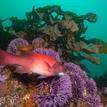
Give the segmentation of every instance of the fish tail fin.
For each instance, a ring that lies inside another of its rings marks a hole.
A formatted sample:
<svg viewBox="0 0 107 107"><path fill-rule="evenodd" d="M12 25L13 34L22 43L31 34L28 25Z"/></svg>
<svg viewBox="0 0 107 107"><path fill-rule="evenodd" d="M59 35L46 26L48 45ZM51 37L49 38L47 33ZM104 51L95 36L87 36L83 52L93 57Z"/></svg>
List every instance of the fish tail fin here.
<svg viewBox="0 0 107 107"><path fill-rule="evenodd" d="M13 56L15 56L10 54L11 53L5 52L5 51L0 49L0 64L7 64L5 65L9 64L13 64L13 63L15 60Z"/></svg>
<svg viewBox="0 0 107 107"><path fill-rule="evenodd" d="M0 49L0 64L5 64L6 62L6 52Z"/></svg>

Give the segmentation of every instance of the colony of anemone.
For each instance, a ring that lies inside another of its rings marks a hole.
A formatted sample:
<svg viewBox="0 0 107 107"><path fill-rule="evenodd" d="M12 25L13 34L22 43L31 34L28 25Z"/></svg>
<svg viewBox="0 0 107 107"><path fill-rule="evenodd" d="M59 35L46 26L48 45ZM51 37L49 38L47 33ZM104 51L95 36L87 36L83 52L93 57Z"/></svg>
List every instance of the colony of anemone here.
<svg viewBox="0 0 107 107"><path fill-rule="evenodd" d="M25 94L21 96L25 97L28 93L31 95L32 102L30 106L34 103L36 102L37 105L41 107L63 107L70 106L70 102L71 102L76 106L78 106L79 101L81 101L85 102L91 107L102 107L101 103L100 98L97 94L97 89L96 84L93 79L88 78L85 71L82 70L79 66L74 64L70 62L64 62L63 67L64 65L65 72L66 74L62 76L58 77L47 78L43 79L35 79L36 77L31 76L26 77L26 79L23 78L23 75L21 79L19 75L19 79L17 78L18 74L8 74L5 69L3 71L3 66L5 66L6 65L1 65L1 76L0 74L1 87L4 83L4 89L6 86L6 84L8 80L12 82L12 83L8 84L8 87L13 83L12 81L16 82L18 85L12 89L9 90L8 94L11 94L11 92L15 92L19 94L17 95L20 99L20 93L17 92L17 90L19 91L26 90L25 92L23 91L23 94ZM20 55L21 54L18 49L19 48L18 46L24 47L30 44L25 40L21 38L17 38L13 40L12 40L8 46L7 51L8 52L12 54ZM36 50L32 50L32 52L44 54L48 55L55 58L57 60L61 62L61 60L59 54L51 49L39 48L34 49ZM27 85L23 86L23 85L19 86L20 80L23 84L27 84L22 81L26 81L27 80L29 80L27 87L32 84L33 85L29 87L31 88L25 89L21 87L25 87ZM1 93L1 98L6 96L5 93L6 95L5 91L3 96ZM9 80L9 78L13 79L14 80ZM8 69L12 69L12 67L11 67ZM14 69L10 71L13 71L14 73ZM14 105L14 100L12 104ZM0 90L0 91L3 91L3 89ZM39 91L35 90L38 89ZM34 43L34 42L35 41L31 42ZM11 76L8 75L13 75ZM5 90L7 91L6 88ZM29 95L28 98L29 100ZM24 102L22 99L21 100ZM20 102L19 99L18 101ZM30 77L30 81L29 79ZM33 86L33 90L32 88ZM28 92L26 92L27 90Z"/></svg>
<svg viewBox="0 0 107 107"><path fill-rule="evenodd" d="M93 79L89 78L86 73L79 65L81 60L86 59L94 63L99 64L101 60L95 56L91 56L91 54L102 53L107 53L107 46L105 42L101 40L94 38L87 40L84 35L88 28L88 25L85 28L84 21L92 22L93 23L97 21L97 15L93 13L87 13L86 15L82 15L78 16L78 15L70 11L63 11L60 6L54 5L56 6L48 6L35 9L35 7L33 7L31 12L26 12L26 19L19 19L16 17L12 17L8 19L12 22L11 26L4 28L3 29L3 25L0 30L2 30L10 35L14 35L16 38L10 41L6 51L12 54L16 55L20 55L22 50L20 49L26 48L27 50L32 52L45 54L55 58L57 60L63 64L66 74L62 76L42 79L38 79L33 75L24 75L18 74L14 72L15 68L11 65L6 65L8 66L2 65L0 67L0 86L1 84L0 91L0 102L1 106L6 105L12 107L16 106L19 107L35 107L33 106L42 107L75 107L80 106L78 107L83 107L83 105L81 106L80 102L86 103L86 106L93 107L102 107L101 103L100 98L97 94L97 89L96 84ZM13 82L17 85L12 86Z"/></svg>

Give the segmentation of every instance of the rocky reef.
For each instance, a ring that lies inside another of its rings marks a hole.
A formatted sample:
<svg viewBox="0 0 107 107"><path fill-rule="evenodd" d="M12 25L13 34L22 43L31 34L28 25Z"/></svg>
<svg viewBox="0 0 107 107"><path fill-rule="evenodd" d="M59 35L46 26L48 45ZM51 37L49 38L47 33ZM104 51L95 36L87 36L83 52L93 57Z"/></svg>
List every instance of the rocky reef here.
<svg viewBox="0 0 107 107"><path fill-rule="evenodd" d="M2 26L2 20L1 23L0 32L4 32L12 36L12 37L6 45L4 45L8 47L3 47L2 41L0 42L1 46L0 47L4 49L8 52L15 55L20 55L22 51L28 51L36 53L40 53L48 55L54 58L63 64L66 74L62 76L58 77L58 76L47 78L42 79L38 79L35 75L21 74L14 72L15 68L11 65L1 65L0 68L0 106L3 107L7 106L10 107L87 107L85 106L92 107L103 107L100 98L97 94L98 93L96 84L93 79L88 77L85 71L85 67L81 65L80 61L86 59L96 64L100 64L100 58L92 54L103 53L107 53L107 45L104 41L94 38L87 40L86 39L85 33L89 27L84 25L84 21L87 21L93 23L97 22L97 15L93 13L88 13L85 15L78 15L70 11L63 11L60 6L54 5L56 6L47 6L38 8L36 9L33 5L32 11L26 13L26 19L19 19L16 17L12 17L8 19L12 22L11 26L7 27Z"/></svg>

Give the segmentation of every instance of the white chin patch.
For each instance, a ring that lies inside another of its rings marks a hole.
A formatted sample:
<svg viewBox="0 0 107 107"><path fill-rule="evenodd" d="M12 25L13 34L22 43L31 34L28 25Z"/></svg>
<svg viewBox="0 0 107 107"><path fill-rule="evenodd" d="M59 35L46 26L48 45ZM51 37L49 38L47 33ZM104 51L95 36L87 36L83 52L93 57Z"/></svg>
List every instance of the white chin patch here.
<svg viewBox="0 0 107 107"><path fill-rule="evenodd" d="M60 76L64 75L66 75L62 72L57 74Z"/></svg>

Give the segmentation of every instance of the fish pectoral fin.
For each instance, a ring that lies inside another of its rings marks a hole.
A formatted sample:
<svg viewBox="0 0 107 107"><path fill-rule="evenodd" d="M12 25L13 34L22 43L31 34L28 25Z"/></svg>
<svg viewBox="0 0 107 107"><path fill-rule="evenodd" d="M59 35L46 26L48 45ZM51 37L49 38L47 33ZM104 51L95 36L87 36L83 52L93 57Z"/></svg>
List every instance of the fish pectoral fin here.
<svg viewBox="0 0 107 107"><path fill-rule="evenodd" d="M14 72L21 73L19 74L27 73L27 72L23 66L21 65L20 65L14 64L16 65L12 65L16 68L14 71Z"/></svg>
<svg viewBox="0 0 107 107"><path fill-rule="evenodd" d="M38 77L38 79L42 79L52 77L54 76L46 76L42 75Z"/></svg>
<svg viewBox="0 0 107 107"><path fill-rule="evenodd" d="M52 67L45 61L44 61L48 67L48 71L51 72Z"/></svg>

